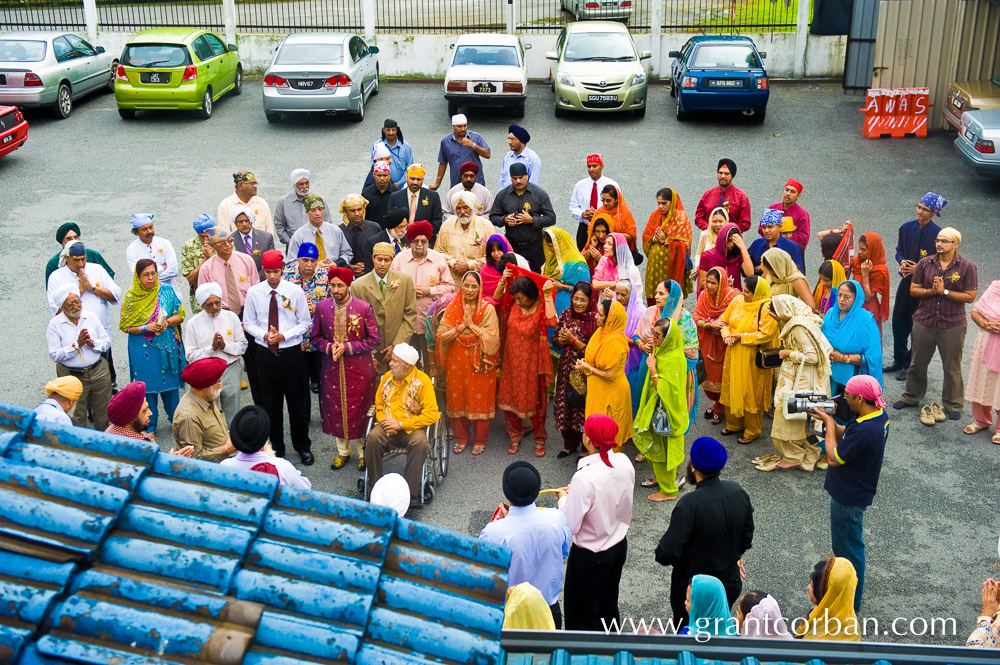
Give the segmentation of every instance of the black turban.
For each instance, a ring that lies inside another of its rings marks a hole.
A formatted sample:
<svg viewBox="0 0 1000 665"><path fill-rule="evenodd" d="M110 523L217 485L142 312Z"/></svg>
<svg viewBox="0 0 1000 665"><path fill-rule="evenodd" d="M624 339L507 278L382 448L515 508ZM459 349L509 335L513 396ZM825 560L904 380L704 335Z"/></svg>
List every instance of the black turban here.
<svg viewBox="0 0 1000 665"><path fill-rule="evenodd" d="M405 221L409 215L408 210L402 208L390 209L381 219L381 226L385 229L394 229Z"/></svg>
<svg viewBox="0 0 1000 665"><path fill-rule="evenodd" d="M735 177L737 172L737 168L736 163L732 160L727 158L723 158L719 160L719 162L716 170L720 169L723 165L727 166L732 176Z"/></svg>
<svg viewBox="0 0 1000 665"><path fill-rule="evenodd" d="M528 172L527 167L522 162L516 162L510 165L509 172L510 176L527 176Z"/></svg>
<svg viewBox="0 0 1000 665"><path fill-rule="evenodd" d="M230 426L230 438L233 445L238 451L248 454L252 454L260 451L266 443L270 432L270 420L268 414L261 406L251 405L240 409L234 417Z"/></svg>
<svg viewBox="0 0 1000 665"><path fill-rule="evenodd" d="M383 124L383 128L398 128L398 124L395 120L391 119L385 119L384 123Z"/></svg>
<svg viewBox="0 0 1000 665"><path fill-rule="evenodd" d="M539 472L533 465L525 461L518 461L511 464L505 469L502 480L503 493L510 502L511 506L527 506L534 502L539 494L541 487L541 480Z"/></svg>

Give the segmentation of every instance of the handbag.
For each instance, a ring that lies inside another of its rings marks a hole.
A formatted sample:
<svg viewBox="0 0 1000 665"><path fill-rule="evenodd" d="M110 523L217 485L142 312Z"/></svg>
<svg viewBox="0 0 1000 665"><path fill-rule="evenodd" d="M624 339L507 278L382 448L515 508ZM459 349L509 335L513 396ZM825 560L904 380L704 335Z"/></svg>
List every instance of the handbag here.
<svg viewBox="0 0 1000 665"><path fill-rule="evenodd" d="M695 368L695 372L697 383L700 385L704 383L707 378L707 372L703 358L699 353L699 357L696 363Z"/></svg>
<svg viewBox="0 0 1000 665"><path fill-rule="evenodd" d="M782 360L780 356L781 348L774 348L764 349L758 348L755 357L755 363L758 368L765 369L772 369L780 367Z"/></svg>
<svg viewBox="0 0 1000 665"><path fill-rule="evenodd" d="M570 407L577 408L584 408L586 404L587 380L584 374L576 369L570 371L566 392L567 400Z"/></svg>
<svg viewBox="0 0 1000 665"><path fill-rule="evenodd" d="M669 415L663 405L662 401L658 397L658 402L653 414L651 422L651 429L657 434L663 436L670 436L671 430Z"/></svg>

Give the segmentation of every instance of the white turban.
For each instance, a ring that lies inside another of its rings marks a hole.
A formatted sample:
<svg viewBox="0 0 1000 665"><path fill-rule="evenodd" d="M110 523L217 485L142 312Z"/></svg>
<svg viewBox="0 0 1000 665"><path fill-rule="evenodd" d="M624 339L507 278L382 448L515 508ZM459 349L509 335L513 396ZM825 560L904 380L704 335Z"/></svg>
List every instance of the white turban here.
<svg viewBox="0 0 1000 665"><path fill-rule="evenodd" d="M451 121L451 126L466 124L468 123L467 118L465 114L457 114L452 116Z"/></svg>
<svg viewBox="0 0 1000 665"><path fill-rule="evenodd" d="M408 484L404 477L397 473L391 473L385 475L375 483L371 490L370 497L370 503L395 509L401 518L405 516L410 502L410 493Z"/></svg>
<svg viewBox="0 0 1000 665"><path fill-rule="evenodd" d="M197 287L195 294L195 298L199 306L202 306L207 299L212 296L222 297L222 288L217 282L207 282Z"/></svg>
<svg viewBox="0 0 1000 665"><path fill-rule="evenodd" d="M372 154L372 160L373 162L380 159L390 158L391 154L388 147L385 143L378 142L375 147Z"/></svg>
<svg viewBox="0 0 1000 665"><path fill-rule="evenodd" d="M80 296L78 284L71 282L62 285L56 289L53 295L53 298L57 308L61 308L64 303L71 293Z"/></svg>
<svg viewBox="0 0 1000 665"><path fill-rule="evenodd" d="M295 185L300 179L305 178L311 180L311 173L306 169L299 168L292 170L290 176L292 185Z"/></svg>
<svg viewBox="0 0 1000 665"><path fill-rule="evenodd" d="M412 346L406 343L401 343L393 346L393 355L394 355L404 362L411 365L416 365L419 360L419 352Z"/></svg>
<svg viewBox="0 0 1000 665"><path fill-rule="evenodd" d="M249 221L253 224L255 221L255 213L249 208L242 205L238 205L233 207L230 214L232 223L235 225L236 219L240 214L246 214Z"/></svg>
<svg viewBox="0 0 1000 665"><path fill-rule="evenodd" d="M471 209L474 215L476 208L476 197L471 192L463 190L453 195L451 203L454 210L457 206L458 202L464 202Z"/></svg>

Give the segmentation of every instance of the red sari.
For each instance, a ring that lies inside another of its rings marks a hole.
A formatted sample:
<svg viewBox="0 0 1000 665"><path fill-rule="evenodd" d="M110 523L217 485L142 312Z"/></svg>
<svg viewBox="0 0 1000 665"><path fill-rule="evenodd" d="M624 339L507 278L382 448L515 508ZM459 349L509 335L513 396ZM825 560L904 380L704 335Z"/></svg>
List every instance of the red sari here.
<svg viewBox="0 0 1000 665"><path fill-rule="evenodd" d="M701 324L718 320L725 313L731 301L741 292L729 286L725 270L720 267L713 267L707 272L714 273L720 285L714 299L706 289L699 294L692 319L698 327L699 346L706 373L706 380L700 384L708 397L715 401L714 412L720 416L725 410L719 401L722 385L723 365L726 353L726 346L719 330L703 328Z"/></svg>
<svg viewBox="0 0 1000 665"><path fill-rule="evenodd" d="M869 274L869 286L875 297L870 298L866 297L863 307L867 311L871 312L881 332L883 322L888 320L890 308L889 298L890 276L886 261L886 254L880 234L869 232L862 235L867 245L867 258L873 264ZM852 272L853 279L863 284L861 265L859 258L855 257L850 265Z"/></svg>
<svg viewBox="0 0 1000 665"><path fill-rule="evenodd" d="M546 388L554 377L546 329L557 324L557 319L545 319L545 299L540 295L533 313L524 314L519 306L512 306L507 321L506 334L497 402L498 407L521 418L531 418L547 407Z"/></svg>

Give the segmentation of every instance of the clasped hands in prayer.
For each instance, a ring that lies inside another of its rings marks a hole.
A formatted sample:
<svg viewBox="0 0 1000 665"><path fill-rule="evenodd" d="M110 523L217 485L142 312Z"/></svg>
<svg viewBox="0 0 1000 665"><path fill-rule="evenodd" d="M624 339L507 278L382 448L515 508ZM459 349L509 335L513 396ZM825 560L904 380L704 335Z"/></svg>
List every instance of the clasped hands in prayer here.
<svg viewBox="0 0 1000 665"><path fill-rule="evenodd" d="M269 332L265 334L265 341L269 344L277 344L285 340L285 336L278 331L274 326L270 326Z"/></svg>
<svg viewBox="0 0 1000 665"><path fill-rule="evenodd" d="M533 217L526 212L522 212L514 214L514 213L508 215L504 217L504 221L508 226L520 224L529 224L533 223Z"/></svg>

